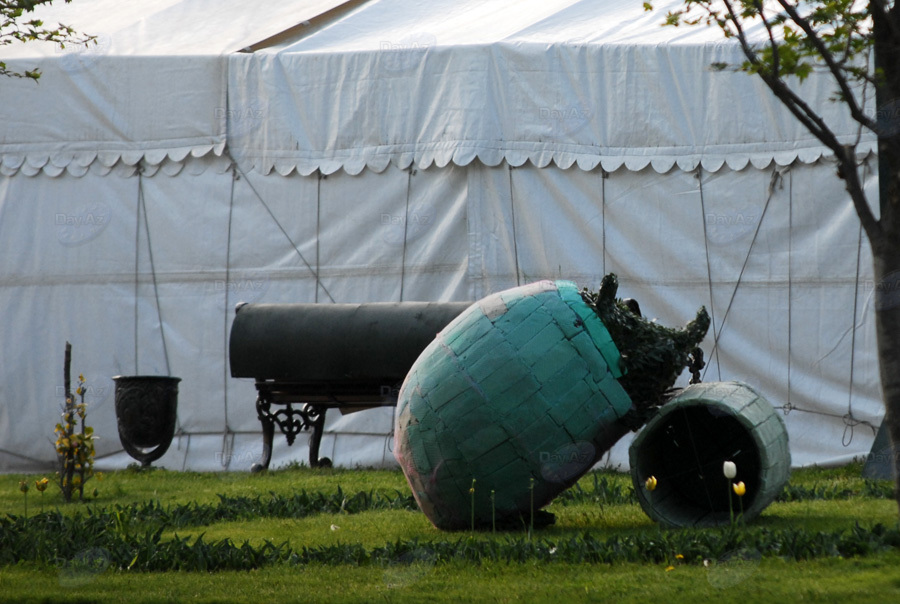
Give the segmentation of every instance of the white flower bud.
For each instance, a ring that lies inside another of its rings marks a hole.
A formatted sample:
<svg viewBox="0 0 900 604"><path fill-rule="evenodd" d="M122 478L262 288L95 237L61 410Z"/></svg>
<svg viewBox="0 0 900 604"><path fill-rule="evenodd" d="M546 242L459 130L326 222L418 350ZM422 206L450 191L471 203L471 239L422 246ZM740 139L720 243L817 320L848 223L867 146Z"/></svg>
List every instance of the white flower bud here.
<svg viewBox="0 0 900 604"><path fill-rule="evenodd" d="M735 478L737 472L735 463L731 461L725 461L723 464L723 473L726 478L731 479Z"/></svg>

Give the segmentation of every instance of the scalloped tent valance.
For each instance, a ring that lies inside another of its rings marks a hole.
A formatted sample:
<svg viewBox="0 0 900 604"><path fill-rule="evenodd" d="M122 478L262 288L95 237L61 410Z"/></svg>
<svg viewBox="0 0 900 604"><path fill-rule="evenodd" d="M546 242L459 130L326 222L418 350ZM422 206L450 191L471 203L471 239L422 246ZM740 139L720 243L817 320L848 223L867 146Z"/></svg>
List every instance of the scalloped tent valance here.
<svg viewBox="0 0 900 604"><path fill-rule="evenodd" d="M191 163L194 170L202 174L210 165L217 164L211 160L222 156L225 149L225 143L180 149L118 152L102 152L90 151L53 153L55 154L37 153L21 155L11 153L0 155L0 175L13 176L20 174L27 176L36 176L41 174L53 177L66 173L71 176L80 177L90 172L99 175L105 175L115 171L121 175L131 175L140 170L145 176L152 176L159 171L170 176L177 176L185 167L190 159L201 158L207 161ZM228 162L217 162L227 168ZM221 166L218 171L225 171Z"/></svg>
<svg viewBox="0 0 900 604"><path fill-rule="evenodd" d="M367 170L380 173L390 165L403 169L414 167L421 170L449 165L465 166L475 161L492 168L504 162L515 168L528 163L539 168L553 166L565 170L576 168L587 172L599 168L609 173L623 169L636 172L650 168L661 175L675 168L689 172L701 167L708 172L717 172L724 167L737 171L750 167L761 170L773 165L786 166L798 163L811 164L832 158L833 154L826 148L812 148L791 151L705 156L693 154L683 156L667 155L596 155L566 151L552 152L543 150L530 153L492 149L480 151L455 149L444 154L403 152L392 155L388 154L316 161L264 157L256 159L242 158L238 160L242 167L266 175L273 173L287 176L295 172L305 177L317 171L327 175L340 171L355 175ZM864 161L877 154L876 143L872 141L859 144L857 156L859 162Z"/></svg>
<svg viewBox="0 0 900 604"><path fill-rule="evenodd" d="M305 177L318 171L325 175L342 171L354 176L366 169L379 174L392 165L403 170L413 166L421 170L449 165L465 166L475 161L491 167L506 163L513 167L519 167L528 163L539 168L553 166L565 170L576 168L585 172L599 168L609 173L623 169L637 172L649 168L661 174L677 169L690 172L699 167L708 172L716 172L725 167L736 172L750 166L761 171L773 165L786 166L798 163L811 164L834 157L828 150L819 148L752 155L736 154L715 157L685 156L603 156L569 152L550 153L542 152L531 154L493 150L482 152L456 150L446 155L403 153L393 156L386 154L348 159L344 161L331 160L299 162L295 160L265 158L239 161L243 169L268 175L274 172L284 177L296 173ZM187 150L179 150L169 153L161 152L102 153L90 152L57 154L52 156L39 154L25 156L10 154L0 156L0 175L48 176L55 177L66 174L77 178L89 173L104 176L112 173L130 177L139 171L150 178L158 173L175 177L189 167L188 172L196 175L211 169L219 173L227 171L233 160L224 144ZM859 144L858 161L865 161L876 155L876 143Z"/></svg>

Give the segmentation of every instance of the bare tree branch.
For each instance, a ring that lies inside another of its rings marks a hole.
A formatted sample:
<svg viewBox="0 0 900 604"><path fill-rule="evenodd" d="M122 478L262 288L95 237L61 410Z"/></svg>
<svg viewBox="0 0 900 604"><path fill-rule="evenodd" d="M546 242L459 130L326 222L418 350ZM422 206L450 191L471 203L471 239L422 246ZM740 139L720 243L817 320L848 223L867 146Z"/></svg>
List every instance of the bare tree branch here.
<svg viewBox="0 0 900 604"><path fill-rule="evenodd" d="M757 53L750 44L740 19L734 9L732 0L722 0L728 11L730 20L736 31L736 36L748 61L757 68L757 73L775 95L794 116L821 142L833 152L839 164L840 172L863 227L871 241L881 240L882 228L869 207L859 180L858 169L855 156L855 145L847 146L842 145L823 119L802 98L789 88L780 75L765 68ZM778 53L777 46L773 50L773 63Z"/></svg>
<svg viewBox="0 0 900 604"><path fill-rule="evenodd" d="M882 224L876 219L869 205L859 178L859 166L855 157L855 147L848 146L838 158L840 168L839 174L845 181L845 188L850 195L853 204L865 232L873 247L879 246L884 240L884 232Z"/></svg>
<svg viewBox="0 0 900 604"><path fill-rule="evenodd" d="M758 14L766 29L769 40L769 44L772 51L772 72L775 77L780 77L780 54L778 51L778 47L771 24L765 16L763 12L763 8L762 3L757 1L756 4Z"/></svg>
<svg viewBox="0 0 900 604"><path fill-rule="evenodd" d="M735 11L731 0L724 0L731 21L737 31L736 35L747 59L756 68L758 74L774 93L810 132L836 154L842 150L842 146L821 118L804 100L791 90L787 86L779 76L768 73L763 63L756 52L750 44L741 22ZM777 48L774 53L777 56Z"/></svg>
<svg viewBox="0 0 900 604"><path fill-rule="evenodd" d="M873 131L876 131L876 122L866 115L858 104L847 80L846 73L835 61L834 57L812 26L808 19L800 15L794 6L785 0L778 0L778 4L782 6L793 22L804 31L821 57L825 62L838 85L842 95L842 99L847 105L854 120L862 124Z"/></svg>
<svg viewBox="0 0 900 604"><path fill-rule="evenodd" d="M17 42L25 43L35 41L40 41L53 43L65 48L65 44L79 45L96 44L96 36L84 34L80 34L70 26L59 24L54 28L45 27L43 21L26 15L42 5L49 5L55 0L0 0L0 47ZM41 76L39 68L17 72L8 69L6 63L0 62L0 76L26 78L37 81ZM67 4L72 0L64 0Z"/></svg>

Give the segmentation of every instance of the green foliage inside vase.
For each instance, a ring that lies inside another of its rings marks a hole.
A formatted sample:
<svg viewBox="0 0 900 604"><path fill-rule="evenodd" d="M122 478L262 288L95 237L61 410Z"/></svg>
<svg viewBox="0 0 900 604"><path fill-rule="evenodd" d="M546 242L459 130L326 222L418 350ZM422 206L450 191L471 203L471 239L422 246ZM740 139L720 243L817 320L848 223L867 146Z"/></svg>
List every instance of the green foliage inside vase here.
<svg viewBox="0 0 900 604"><path fill-rule="evenodd" d="M628 394L639 412L647 412L665 403L669 397L668 393L681 373L691 363L692 355L704 338L710 324L710 319L704 306L700 308L695 318L682 329L669 328L643 317L635 305L617 298L618 282L616 275L611 273L604 277L597 293L585 289L582 293L583 300L596 312L607 329L621 354L626 374L618 381Z"/></svg>

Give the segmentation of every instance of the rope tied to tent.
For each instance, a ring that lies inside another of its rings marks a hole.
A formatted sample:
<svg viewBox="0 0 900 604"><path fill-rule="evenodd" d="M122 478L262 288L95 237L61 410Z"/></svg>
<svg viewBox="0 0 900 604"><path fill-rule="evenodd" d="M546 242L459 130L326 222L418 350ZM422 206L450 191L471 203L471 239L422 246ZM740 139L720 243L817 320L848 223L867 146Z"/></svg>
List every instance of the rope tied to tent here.
<svg viewBox="0 0 900 604"><path fill-rule="evenodd" d="M298 244L294 242L283 225L278 219L270 207L237 162L229 155L232 162L232 169L243 178L256 198L264 208L270 217L289 243L306 268L314 278L316 283L317 289L320 287L325 294L332 303L337 302L322 282L319 271L311 265L300 250Z"/></svg>
<svg viewBox="0 0 900 604"><path fill-rule="evenodd" d="M140 245L141 219L143 215L144 231L147 241L147 249L155 301L166 370L166 375L171 376L171 370L165 332L165 324L162 317L158 282L153 253L143 183L143 169L138 166L138 197L135 244L135 366L135 373L139 375L138 362L139 344L138 340L139 314L139 291Z"/></svg>
<svg viewBox="0 0 900 604"><path fill-rule="evenodd" d="M713 349L710 356L716 355L716 366L719 373L718 380L721 381L721 366L718 360L718 344L723 333L725 325L735 300L737 292L743 280L754 246L758 239L761 228L775 191L783 187L783 175L790 171L790 166L782 168L777 167L773 170L768 187L768 194L759 220L756 225L754 233L734 287L720 325L717 327L715 319L715 308L713 302L713 291L709 244L709 238L706 227L706 221L703 220L707 265L707 273L710 301L710 307L711 325L713 329ZM696 176L699 186L701 209L705 218L706 209L702 183L702 177L701 168L697 168ZM704 379L709 368L708 364L703 374Z"/></svg>
<svg viewBox="0 0 900 604"><path fill-rule="evenodd" d="M856 339L861 265L864 230L861 223L858 230L858 237L854 294L853 313L851 327L850 375L849 376L847 412L842 419L845 425L844 433L842 437L842 445L848 448L852 441L855 427L859 425L867 425L873 432L873 436L877 434L877 429L871 422L855 419L852 406L856 350ZM872 173L867 157L862 161L863 171L863 186L865 186Z"/></svg>

